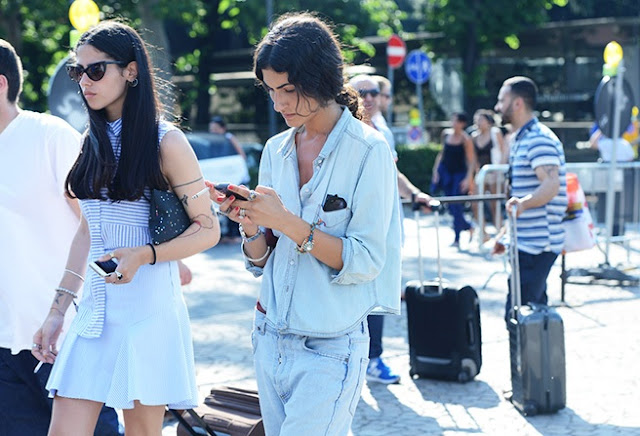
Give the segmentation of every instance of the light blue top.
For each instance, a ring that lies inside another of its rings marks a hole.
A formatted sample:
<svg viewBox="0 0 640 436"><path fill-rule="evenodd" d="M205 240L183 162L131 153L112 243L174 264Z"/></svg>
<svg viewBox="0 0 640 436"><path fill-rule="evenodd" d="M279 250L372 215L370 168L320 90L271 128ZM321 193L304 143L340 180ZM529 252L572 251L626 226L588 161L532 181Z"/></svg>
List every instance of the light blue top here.
<svg viewBox="0 0 640 436"><path fill-rule="evenodd" d="M567 206L565 158L562 144L553 132L534 117L517 132L510 153L510 165L512 169L511 195L520 198L533 193L541 185L535 173L536 168L543 165L551 165L558 166L559 171L560 187L558 193L548 204L527 210L517 219L518 249L527 253L535 255L547 250L556 253L561 253L564 243L564 230L562 222Z"/></svg>
<svg viewBox="0 0 640 436"><path fill-rule="evenodd" d="M317 337L332 337L341 335L353 329L372 311L395 314L400 314L401 260L401 241L396 168L388 145L380 133L353 117L349 110L344 109L341 117L328 137L314 164L314 172L310 180L300 189L295 137L300 128L293 128L273 137L266 144L261 158L259 184L272 188L279 194L286 208L309 223L322 219L326 223L318 229L343 240L343 270L336 271L309 254L300 254L295 250L298 244L279 232L273 232L279 239L264 268L257 267L247 261L247 267L257 277L263 275L260 302L267 311L267 322L281 332ZM328 194L341 196L346 202L347 208L324 213L322 207Z"/></svg>

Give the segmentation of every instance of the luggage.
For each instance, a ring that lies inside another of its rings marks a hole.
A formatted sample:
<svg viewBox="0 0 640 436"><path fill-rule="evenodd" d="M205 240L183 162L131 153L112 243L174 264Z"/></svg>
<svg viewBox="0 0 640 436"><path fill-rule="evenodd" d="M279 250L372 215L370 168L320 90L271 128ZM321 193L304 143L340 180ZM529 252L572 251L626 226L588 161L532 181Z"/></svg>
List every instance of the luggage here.
<svg viewBox="0 0 640 436"><path fill-rule="evenodd" d="M440 202L434 200L429 204L435 213L438 279L431 281L424 281L420 238L419 205L413 202L414 214L418 229L418 240L419 280L408 282L405 291L408 326L408 336L410 352L410 374L428 378L466 382L473 379L479 372L482 364L481 351L481 334L479 300L476 291L468 285L460 288L443 283L440 260L439 241L439 212ZM441 198L446 202L446 197Z"/></svg>
<svg viewBox="0 0 640 436"><path fill-rule="evenodd" d="M509 256L511 264L511 300L513 309L508 324L511 366L512 393L511 402L525 416L555 412L565 407L566 401L566 381L564 331L562 319L554 309L544 305L531 303L522 306L518 256L516 218L510 214L511 243L509 249Z"/></svg>
<svg viewBox="0 0 640 436"><path fill-rule="evenodd" d="M186 436L207 435L214 436L219 432L224 435L237 436L265 436L259 405L258 395L256 391L230 387L223 387L216 389L212 389L210 395L206 397L202 406L188 410L181 416L177 416L180 423L177 430L177 436Z"/></svg>

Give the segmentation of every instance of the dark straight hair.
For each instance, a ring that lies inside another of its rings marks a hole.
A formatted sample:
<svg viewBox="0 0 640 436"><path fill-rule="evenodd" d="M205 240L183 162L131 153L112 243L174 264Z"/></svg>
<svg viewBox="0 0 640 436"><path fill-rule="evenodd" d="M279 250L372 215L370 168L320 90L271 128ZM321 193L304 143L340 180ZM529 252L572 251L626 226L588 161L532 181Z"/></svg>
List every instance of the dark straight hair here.
<svg viewBox="0 0 640 436"><path fill-rule="evenodd" d="M127 86L122 113L121 148L120 158L117 162L107 132L106 110L92 110L82 95L89 114L89 127L84 137L81 153L67 177L66 190L69 195L82 199L136 200L142 197L146 187L161 189L167 189L168 185L161 171L159 159L158 124L160 117L160 107L155 88L155 82L146 48L138 33L128 25L114 21L105 21L84 33L76 45L74 53L83 45L89 45L102 52L109 58L127 65L134 60L137 64L137 86ZM107 191L106 197L102 191L104 187Z"/></svg>
<svg viewBox="0 0 640 436"><path fill-rule="evenodd" d="M319 104L325 106L330 100L346 106L358 119L362 118L357 92L349 85L345 85L344 74L344 61L339 41L329 26L319 18L309 12L286 14L278 18L271 27L268 33L258 45L254 54L254 72L260 84L264 86L262 70L271 69L278 73L287 73L289 82L295 86L299 96L309 97L317 100Z"/></svg>
<svg viewBox="0 0 640 436"><path fill-rule="evenodd" d="M532 111L536 108L538 90L537 86L533 80L524 76L516 76L505 80L504 85L510 87L510 92L511 94L522 98L528 110Z"/></svg>
<svg viewBox="0 0 640 436"><path fill-rule="evenodd" d="M8 84L8 89L7 98L10 104L16 103L21 93L22 89L23 74L21 61L14 48L7 40L0 39L0 75L4 75L6 77Z"/></svg>

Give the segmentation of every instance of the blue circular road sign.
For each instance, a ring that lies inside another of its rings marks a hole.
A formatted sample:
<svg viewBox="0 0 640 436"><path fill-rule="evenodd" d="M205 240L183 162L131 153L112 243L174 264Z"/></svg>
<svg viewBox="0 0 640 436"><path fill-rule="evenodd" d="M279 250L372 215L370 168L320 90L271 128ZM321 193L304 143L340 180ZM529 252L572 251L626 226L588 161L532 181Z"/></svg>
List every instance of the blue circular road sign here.
<svg viewBox="0 0 640 436"><path fill-rule="evenodd" d="M430 78L432 64L427 54L420 50L412 50L407 57L405 61L405 69L408 79L416 84L420 85L426 82Z"/></svg>

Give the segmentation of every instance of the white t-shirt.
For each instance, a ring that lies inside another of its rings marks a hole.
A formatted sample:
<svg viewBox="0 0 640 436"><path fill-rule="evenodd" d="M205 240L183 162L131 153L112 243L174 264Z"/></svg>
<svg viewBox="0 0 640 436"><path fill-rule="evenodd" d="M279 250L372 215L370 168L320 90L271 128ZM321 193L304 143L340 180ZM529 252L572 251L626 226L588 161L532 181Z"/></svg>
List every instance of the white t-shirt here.
<svg viewBox="0 0 640 436"><path fill-rule="evenodd" d="M633 149L631 145L627 140L620 138L616 145L617 162L633 161L634 157ZM613 139L603 136L601 136L598 140L597 144L601 157L604 162L610 162L612 157L613 149Z"/></svg>
<svg viewBox="0 0 640 436"><path fill-rule="evenodd" d="M14 354L31 348L33 335L47 316L58 285L64 271L70 246L79 222L65 198L64 191L66 177L80 150L80 134L64 121L54 116L27 111L22 111L0 134L0 275L0 347L11 349ZM74 310L70 307L65 318L65 332L74 314ZM63 340L58 339L58 348Z"/></svg>

